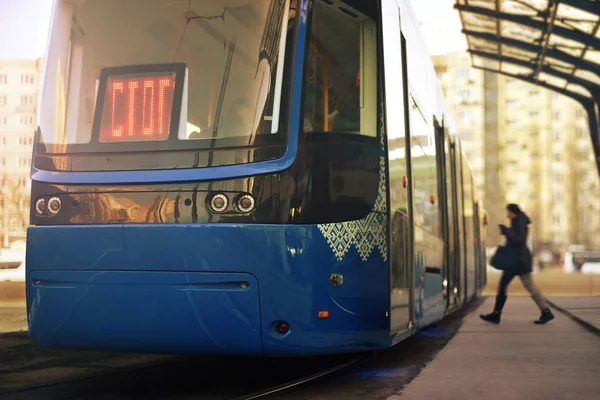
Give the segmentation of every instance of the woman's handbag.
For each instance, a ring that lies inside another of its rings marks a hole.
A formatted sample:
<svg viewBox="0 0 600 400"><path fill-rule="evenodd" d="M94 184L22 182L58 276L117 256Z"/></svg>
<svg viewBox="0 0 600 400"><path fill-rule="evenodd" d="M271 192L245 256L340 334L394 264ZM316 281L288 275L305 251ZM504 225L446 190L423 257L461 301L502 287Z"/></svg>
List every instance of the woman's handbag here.
<svg viewBox="0 0 600 400"><path fill-rule="evenodd" d="M490 262L491 266L499 270L505 270L514 264L514 254L512 249L506 246L499 246L497 249Z"/></svg>

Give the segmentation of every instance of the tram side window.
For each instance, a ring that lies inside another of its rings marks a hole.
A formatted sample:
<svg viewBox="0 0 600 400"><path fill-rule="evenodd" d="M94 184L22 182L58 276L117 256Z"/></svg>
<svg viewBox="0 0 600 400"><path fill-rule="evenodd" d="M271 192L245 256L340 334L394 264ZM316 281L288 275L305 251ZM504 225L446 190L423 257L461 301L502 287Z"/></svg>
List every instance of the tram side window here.
<svg viewBox="0 0 600 400"><path fill-rule="evenodd" d="M411 161L413 174L414 190L414 199L415 209L414 213L415 223L436 236L441 236L439 202L438 170L437 166L436 149L434 131L433 127L428 124L421 111L415 101L411 97L410 105L411 149Z"/></svg>
<svg viewBox="0 0 600 400"><path fill-rule="evenodd" d="M373 137L377 137L377 35L375 22L370 18L340 1L330 1L326 3L320 0L314 2L310 38L310 45L304 89L304 132L335 132L356 134Z"/></svg>

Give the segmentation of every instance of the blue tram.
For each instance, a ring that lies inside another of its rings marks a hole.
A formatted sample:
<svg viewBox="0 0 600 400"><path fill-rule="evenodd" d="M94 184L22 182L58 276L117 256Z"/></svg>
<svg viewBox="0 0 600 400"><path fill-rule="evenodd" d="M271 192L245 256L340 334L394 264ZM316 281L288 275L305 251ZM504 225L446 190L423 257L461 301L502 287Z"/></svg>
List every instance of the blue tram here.
<svg viewBox="0 0 600 400"><path fill-rule="evenodd" d="M55 0L33 156L31 218L27 244L27 307L31 340L47 347L170 353L263 355L303 355L362 351L389 347L466 304L485 284L483 209L475 194L473 181L408 0Z"/></svg>

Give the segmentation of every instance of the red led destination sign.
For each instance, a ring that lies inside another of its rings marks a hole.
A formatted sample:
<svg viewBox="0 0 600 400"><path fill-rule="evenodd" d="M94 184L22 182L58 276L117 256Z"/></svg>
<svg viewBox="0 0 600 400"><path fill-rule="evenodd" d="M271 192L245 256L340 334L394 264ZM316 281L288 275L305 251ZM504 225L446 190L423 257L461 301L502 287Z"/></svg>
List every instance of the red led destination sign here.
<svg viewBox="0 0 600 400"><path fill-rule="evenodd" d="M152 75L142 74L112 75L107 78L99 136L99 142L124 142L165 140L169 137L173 107L174 92L176 83L173 73L160 73Z"/></svg>

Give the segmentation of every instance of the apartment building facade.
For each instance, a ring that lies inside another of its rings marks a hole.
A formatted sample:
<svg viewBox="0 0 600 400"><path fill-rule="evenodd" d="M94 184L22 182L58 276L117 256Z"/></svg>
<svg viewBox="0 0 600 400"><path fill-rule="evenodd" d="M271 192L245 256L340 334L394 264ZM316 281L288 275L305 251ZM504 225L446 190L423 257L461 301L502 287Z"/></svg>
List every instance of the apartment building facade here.
<svg viewBox="0 0 600 400"><path fill-rule="evenodd" d="M489 216L488 243L493 246L503 242L495 225L506 222L504 205L513 202L522 205L532 219L530 244L536 252L549 251L559 255L571 245L579 244L591 249L600 249L600 181L594 161L586 114L581 106L569 98L519 80L472 68L469 53L462 52L433 57L435 66L450 107L469 162L472 166L477 189L484 201Z"/></svg>
<svg viewBox="0 0 600 400"><path fill-rule="evenodd" d="M32 148L35 129L38 103L38 96L42 79L43 65L43 58L32 60L0 60L0 181L1 185L0 196L0 247L8 247L14 240L24 240L29 219L30 173Z"/></svg>

